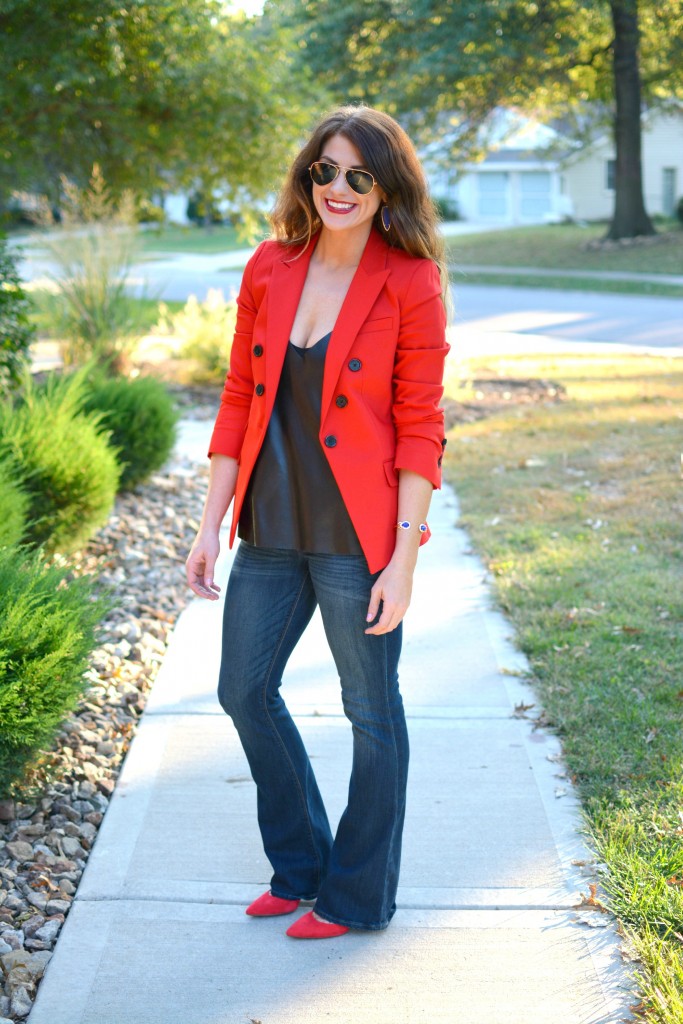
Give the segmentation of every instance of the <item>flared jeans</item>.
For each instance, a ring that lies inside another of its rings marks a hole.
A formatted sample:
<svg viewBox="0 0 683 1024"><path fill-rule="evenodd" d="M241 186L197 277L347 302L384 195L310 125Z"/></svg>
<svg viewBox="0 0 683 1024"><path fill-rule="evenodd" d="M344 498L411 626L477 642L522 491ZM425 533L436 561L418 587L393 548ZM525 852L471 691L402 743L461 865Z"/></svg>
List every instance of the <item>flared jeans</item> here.
<svg viewBox="0 0 683 1024"><path fill-rule="evenodd" d="M221 705L234 722L256 784L258 820L265 851L273 869L271 892L280 898L316 900L315 912L328 921L360 929L385 929L393 915L399 874L409 752L408 737L397 672L401 646L401 626L382 636L365 635L370 590L378 574L370 574L363 556L316 554L256 547L242 541L235 557L226 593L222 656L218 692ZM353 731L353 757L347 804L334 837L306 749L280 692L286 663L318 605L340 680L343 709Z"/></svg>

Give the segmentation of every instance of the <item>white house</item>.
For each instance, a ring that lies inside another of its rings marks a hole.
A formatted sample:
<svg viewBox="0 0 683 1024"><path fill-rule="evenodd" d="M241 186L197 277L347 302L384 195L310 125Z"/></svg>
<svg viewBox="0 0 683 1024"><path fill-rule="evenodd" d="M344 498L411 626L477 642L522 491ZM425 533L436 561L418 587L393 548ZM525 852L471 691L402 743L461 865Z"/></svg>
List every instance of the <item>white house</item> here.
<svg viewBox="0 0 683 1024"><path fill-rule="evenodd" d="M666 111L653 111L642 118L642 160L644 197L646 210L650 215L661 214L669 216L674 215L677 202L683 193L683 104ZM574 217L583 220L604 220L612 216L614 199L614 179L616 156L613 139L607 134L593 140L591 144L572 154L563 163L561 169L561 190L571 200Z"/></svg>
<svg viewBox="0 0 683 1024"><path fill-rule="evenodd" d="M513 111L497 111L488 127L484 160L455 167L440 167L433 152L426 152L425 159L433 195L456 203L463 219L495 225L535 223L561 220L568 216L583 220L608 220L613 213L615 156L614 143L608 134L601 135L588 145L579 146L553 129ZM654 111L643 118L643 171L646 210L651 214L673 214L679 197L683 192L683 104L666 111Z"/></svg>

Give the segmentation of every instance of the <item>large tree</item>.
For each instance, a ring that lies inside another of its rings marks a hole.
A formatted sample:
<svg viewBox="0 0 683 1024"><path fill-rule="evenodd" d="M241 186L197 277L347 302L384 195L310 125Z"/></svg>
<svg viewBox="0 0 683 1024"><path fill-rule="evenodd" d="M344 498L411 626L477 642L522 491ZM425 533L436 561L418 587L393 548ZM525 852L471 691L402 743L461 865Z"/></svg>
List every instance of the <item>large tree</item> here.
<svg viewBox="0 0 683 1024"><path fill-rule="evenodd" d="M256 20L226 13L226 4L214 0L44 0L37 6L29 0L0 0L0 196L14 189L36 190L58 201L61 174L84 186L96 162L115 192L129 186L140 192L179 185L206 189L219 185L235 193L247 188L252 196L262 195L273 186L306 119L306 99L311 96L307 72L295 73L283 34L264 33Z"/></svg>
<svg viewBox="0 0 683 1024"><path fill-rule="evenodd" d="M617 149L616 203L610 236L623 237L652 232L653 228L644 208L640 164L641 94L650 105L673 95L683 96L683 0L597 0L584 4L569 0L346 0L270 0L265 7L265 19L297 26L300 58L338 98L372 102L408 120L414 132L453 134L453 123L467 124L470 131L458 134L456 157L472 147L479 126L496 106L512 105L551 116L574 117L576 126L596 128L595 111L612 121Z"/></svg>

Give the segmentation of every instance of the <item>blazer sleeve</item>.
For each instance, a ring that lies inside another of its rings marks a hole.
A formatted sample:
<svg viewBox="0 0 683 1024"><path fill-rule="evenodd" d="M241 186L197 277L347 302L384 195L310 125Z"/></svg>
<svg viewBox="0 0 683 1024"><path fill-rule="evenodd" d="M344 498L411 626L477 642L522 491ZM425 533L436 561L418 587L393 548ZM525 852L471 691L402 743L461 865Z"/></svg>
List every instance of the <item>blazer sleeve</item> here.
<svg viewBox="0 0 683 1024"><path fill-rule="evenodd" d="M446 341L446 315L441 296L441 282L436 264L428 260L421 260L406 290L401 307L399 334L394 364L393 389L393 419L396 435L395 469L411 470L428 479L436 489L441 487L441 460L444 444L444 416L439 404L442 396L445 359L450 347Z"/></svg>
<svg viewBox="0 0 683 1024"><path fill-rule="evenodd" d="M237 300L237 314L235 331L231 348L229 368L226 376L219 409L214 426L209 448L209 456L215 453L228 455L234 458L239 458L247 426L253 395L254 384L251 360L251 342L254 323L258 310L253 294L253 271L265 244L262 243L248 261L243 276Z"/></svg>

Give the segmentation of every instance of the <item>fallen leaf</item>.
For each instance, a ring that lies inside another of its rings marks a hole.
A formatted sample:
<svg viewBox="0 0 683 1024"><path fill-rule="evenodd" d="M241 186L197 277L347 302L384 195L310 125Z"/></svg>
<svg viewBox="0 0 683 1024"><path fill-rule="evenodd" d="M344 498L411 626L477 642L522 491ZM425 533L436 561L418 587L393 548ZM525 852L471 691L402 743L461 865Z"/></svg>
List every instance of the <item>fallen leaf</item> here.
<svg viewBox="0 0 683 1024"><path fill-rule="evenodd" d="M574 907L574 909L590 908L598 910L602 913L609 913L608 909L597 899L597 884L593 883L589 883L590 896L586 896L584 893L580 893L582 902Z"/></svg>
<svg viewBox="0 0 683 1024"><path fill-rule="evenodd" d="M526 717L526 712L531 709L535 707L534 703L527 705L522 702L514 706L513 717Z"/></svg>

